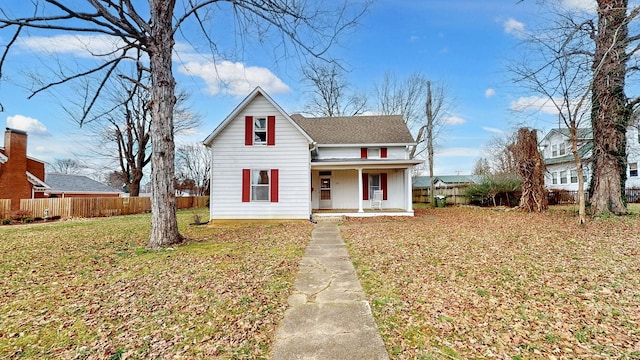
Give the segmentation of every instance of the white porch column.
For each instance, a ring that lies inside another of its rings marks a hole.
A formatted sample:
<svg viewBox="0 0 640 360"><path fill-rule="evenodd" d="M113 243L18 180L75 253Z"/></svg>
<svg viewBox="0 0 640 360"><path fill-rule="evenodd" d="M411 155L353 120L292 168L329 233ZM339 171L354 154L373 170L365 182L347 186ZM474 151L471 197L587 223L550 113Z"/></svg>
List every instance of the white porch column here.
<svg viewBox="0 0 640 360"><path fill-rule="evenodd" d="M412 203L412 181L411 170L412 169L409 168L405 169L406 191L406 211L409 212L413 212Z"/></svg>
<svg viewBox="0 0 640 360"><path fill-rule="evenodd" d="M362 196L363 192L362 173L362 168L358 168L358 195L357 194L359 201L358 200L359 205L358 212L362 213L364 212L363 207L363 201Z"/></svg>

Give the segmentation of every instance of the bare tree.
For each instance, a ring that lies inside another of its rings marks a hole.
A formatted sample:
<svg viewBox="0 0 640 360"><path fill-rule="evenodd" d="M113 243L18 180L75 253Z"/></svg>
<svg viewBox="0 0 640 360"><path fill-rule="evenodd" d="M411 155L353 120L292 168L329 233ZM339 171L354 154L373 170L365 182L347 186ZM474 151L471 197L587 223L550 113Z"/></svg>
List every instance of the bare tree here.
<svg viewBox="0 0 640 360"><path fill-rule="evenodd" d="M151 119L150 109L147 105L150 100L149 84L143 73L138 73L136 80L132 83L133 76L117 80L113 88L108 89L100 107L101 111L90 124L91 132L95 134L96 141L93 153L111 162L115 162L119 168L119 173L132 198L140 195L140 185L146 170L151 161ZM200 116L190 111L187 103L189 98L188 94L182 91L178 91L174 111L174 135L200 127Z"/></svg>
<svg viewBox="0 0 640 360"><path fill-rule="evenodd" d="M501 176L514 177L518 175L517 164L511 151L509 151L509 146L516 141L516 132L510 132L502 135L496 135L486 144L485 151L488 155L487 161L488 160L491 171L492 174Z"/></svg>
<svg viewBox="0 0 640 360"><path fill-rule="evenodd" d="M65 74L36 90L32 96L53 87L86 76L92 76L100 79L98 89L87 96L83 119L89 119L97 99L102 95L105 84L118 74L120 67L131 61L151 75L151 100L148 104L151 113L152 171L152 222L149 247L156 248L183 241L177 226L174 184L175 166L174 122L175 92L176 84L172 69L172 58L177 35L184 23L194 19L197 28L203 29L202 34L209 43L214 56L218 54L214 36L206 31L204 21L211 18L216 11L227 11L236 18L238 36L248 36L254 34L265 37L273 31L278 34L281 45L293 45L298 52L318 57L325 56L329 48L337 39L338 35L354 25L367 7L353 11L352 3L293 2L286 0L275 0L266 2L258 0L228 1L225 8L220 0L182 0L180 6L176 6L176 0L149 0L147 4L125 0L92 0L62 3L58 0L32 0L32 15L25 17L10 16L6 8L0 9L0 30L13 31L7 35L8 40L0 57L0 78L7 56L18 38L29 35L24 31L31 28L43 31L61 31L77 34L102 34L114 39L114 49L105 54L94 54L98 62L93 66L70 74Z"/></svg>
<svg viewBox="0 0 640 360"><path fill-rule="evenodd" d="M402 115L409 128L416 133L423 124L425 115L424 111L427 80L421 73L413 73L403 80L398 79L393 72L386 72L381 81L374 84L374 93L377 103L377 111L383 115Z"/></svg>
<svg viewBox="0 0 640 360"><path fill-rule="evenodd" d="M316 116L324 117L345 116L351 116L360 115L366 111L367 102L367 98L365 94L356 92L350 89L349 85L344 76L344 69L334 62L328 63L313 62L303 69L303 74L306 80L311 85L311 94L306 112Z"/></svg>
<svg viewBox="0 0 640 360"><path fill-rule="evenodd" d="M627 97L626 92L626 83L628 78L635 75L640 68L635 55L640 49L640 30L637 25L640 9L640 5L629 6L628 0L596 0L597 18L578 19L571 16L565 16L570 29L576 33L585 33L584 39L589 40L578 54L590 56L591 78L591 124L594 136L593 161L593 174L589 190L592 211L596 214L607 212L620 215L627 213L624 195L627 163L626 144L626 130L634 110L640 103L640 97ZM628 30L633 26L633 34Z"/></svg>
<svg viewBox="0 0 640 360"><path fill-rule="evenodd" d="M588 118L589 100L592 88L591 75L591 56L584 52L585 46L589 39L585 39L586 32L576 30L574 22L566 20L576 18L569 16L560 16L558 22L549 32L533 36L529 42L532 48L527 53L527 60L516 66L512 67L516 80L530 90L542 95L558 112L559 121L568 129L572 152L576 169L578 183L579 223L586 223L586 202L584 190L583 160L579 151L582 139L578 132Z"/></svg>
<svg viewBox="0 0 640 360"><path fill-rule="evenodd" d="M199 143L178 146L176 153L176 170L178 182L184 184L187 180L191 181L192 186L190 189L196 196L203 196L208 194L210 189L211 155L205 146Z"/></svg>
<svg viewBox="0 0 640 360"><path fill-rule="evenodd" d="M47 171L63 174L81 174L82 170L88 168L77 160L70 158L66 158L64 159L55 159L53 163L49 164L49 170Z"/></svg>

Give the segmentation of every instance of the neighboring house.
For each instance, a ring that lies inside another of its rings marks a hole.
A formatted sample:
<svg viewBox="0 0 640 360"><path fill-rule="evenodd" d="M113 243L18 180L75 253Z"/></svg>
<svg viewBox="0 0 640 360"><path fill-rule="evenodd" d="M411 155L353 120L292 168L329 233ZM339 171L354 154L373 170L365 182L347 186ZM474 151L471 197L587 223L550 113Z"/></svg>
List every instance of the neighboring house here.
<svg viewBox="0 0 640 360"><path fill-rule="evenodd" d="M27 133L23 131L6 128L4 139L4 148L0 148L0 199L11 199L11 210L20 210L20 199L40 198L44 196L44 191L48 190L48 185L44 182L45 174L45 163L27 156Z"/></svg>
<svg viewBox="0 0 640 360"><path fill-rule="evenodd" d="M73 197L120 197L123 193L119 190L94 180L82 175L77 175L54 173L46 173L46 183L50 188L45 192L45 196L52 197L66 198Z"/></svg>
<svg viewBox="0 0 640 360"><path fill-rule="evenodd" d="M540 147L547 169L547 173L545 177L545 186L550 190L558 190L577 191L578 187L577 171L572 151L569 130L565 128L551 130L540 142ZM640 141L638 127L630 126L627 130L627 177L626 188L640 188L640 178L638 172L638 166L640 162ZM592 166L591 159L593 147L593 134L591 128L579 128L577 132L578 138L578 152L582 160L585 185L585 191L589 187L592 174Z"/></svg>
<svg viewBox="0 0 640 360"><path fill-rule="evenodd" d="M222 219L303 219L318 211L329 211L353 215L413 215L411 192L411 168L422 161L409 159L410 150L416 144L401 116L370 116L319 118L306 118L300 115L289 115L258 86L239 104L203 142L211 150L212 156L210 216L211 220ZM371 212L374 196L379 196L380 210Z"/></svg>

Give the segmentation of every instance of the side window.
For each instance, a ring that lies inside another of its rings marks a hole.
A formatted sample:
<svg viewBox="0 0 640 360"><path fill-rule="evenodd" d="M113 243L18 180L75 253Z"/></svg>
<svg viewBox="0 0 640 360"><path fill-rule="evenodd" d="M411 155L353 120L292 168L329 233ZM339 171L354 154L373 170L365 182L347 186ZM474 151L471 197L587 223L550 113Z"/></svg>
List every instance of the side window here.
<svg viewBox="0 0 640 360"><path fill-rule="evenodd" d="M560 177L560 183L563 184L567 184L567 172L565 171L560 171L559 175Z"/></svg>
<svg viewBox="0 0 640 360"><path fill-rule="evenodd" d="M570 175L571 179L570 180L571 183L578 183L578 179L577 170L571 170Z"/></svg>
<svg viewBox="0 0 640 360"><path fill-rule="evenodd" d="M251 201L269 201L270 188L269 187L270 182L269 179L269 170L252 170L251 179Z"/></svg>
<svg viewBox="0 0 640 360"><path fill-rule="evenodd" d="M267 119L263 117L255 117L254 122L253 129L254 139L253 144L267 144Z"/></svg>
<svg viewBox="0 0 640 360"><path fill-rule="evenodd" d="M634 163L629 163L629 176L632 177L637 177L638 175L638 163L636 162Z"/></svg>

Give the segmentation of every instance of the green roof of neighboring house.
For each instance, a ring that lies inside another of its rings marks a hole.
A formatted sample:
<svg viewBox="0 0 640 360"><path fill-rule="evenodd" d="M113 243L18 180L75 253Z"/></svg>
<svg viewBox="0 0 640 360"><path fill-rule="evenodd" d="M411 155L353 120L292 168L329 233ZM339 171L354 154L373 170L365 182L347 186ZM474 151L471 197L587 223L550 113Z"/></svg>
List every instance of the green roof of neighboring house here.
<svg viewBox="0 0 640 360"><path fill-rule="evenodd" d="M457 184L461 184L478 183L482 182L482 177L478 175L443 175L439 176L434 176L434 183L439 181L443 183L452 185ZM413 178L413 187L430 187L430 176L417 176Z"/></svg>

